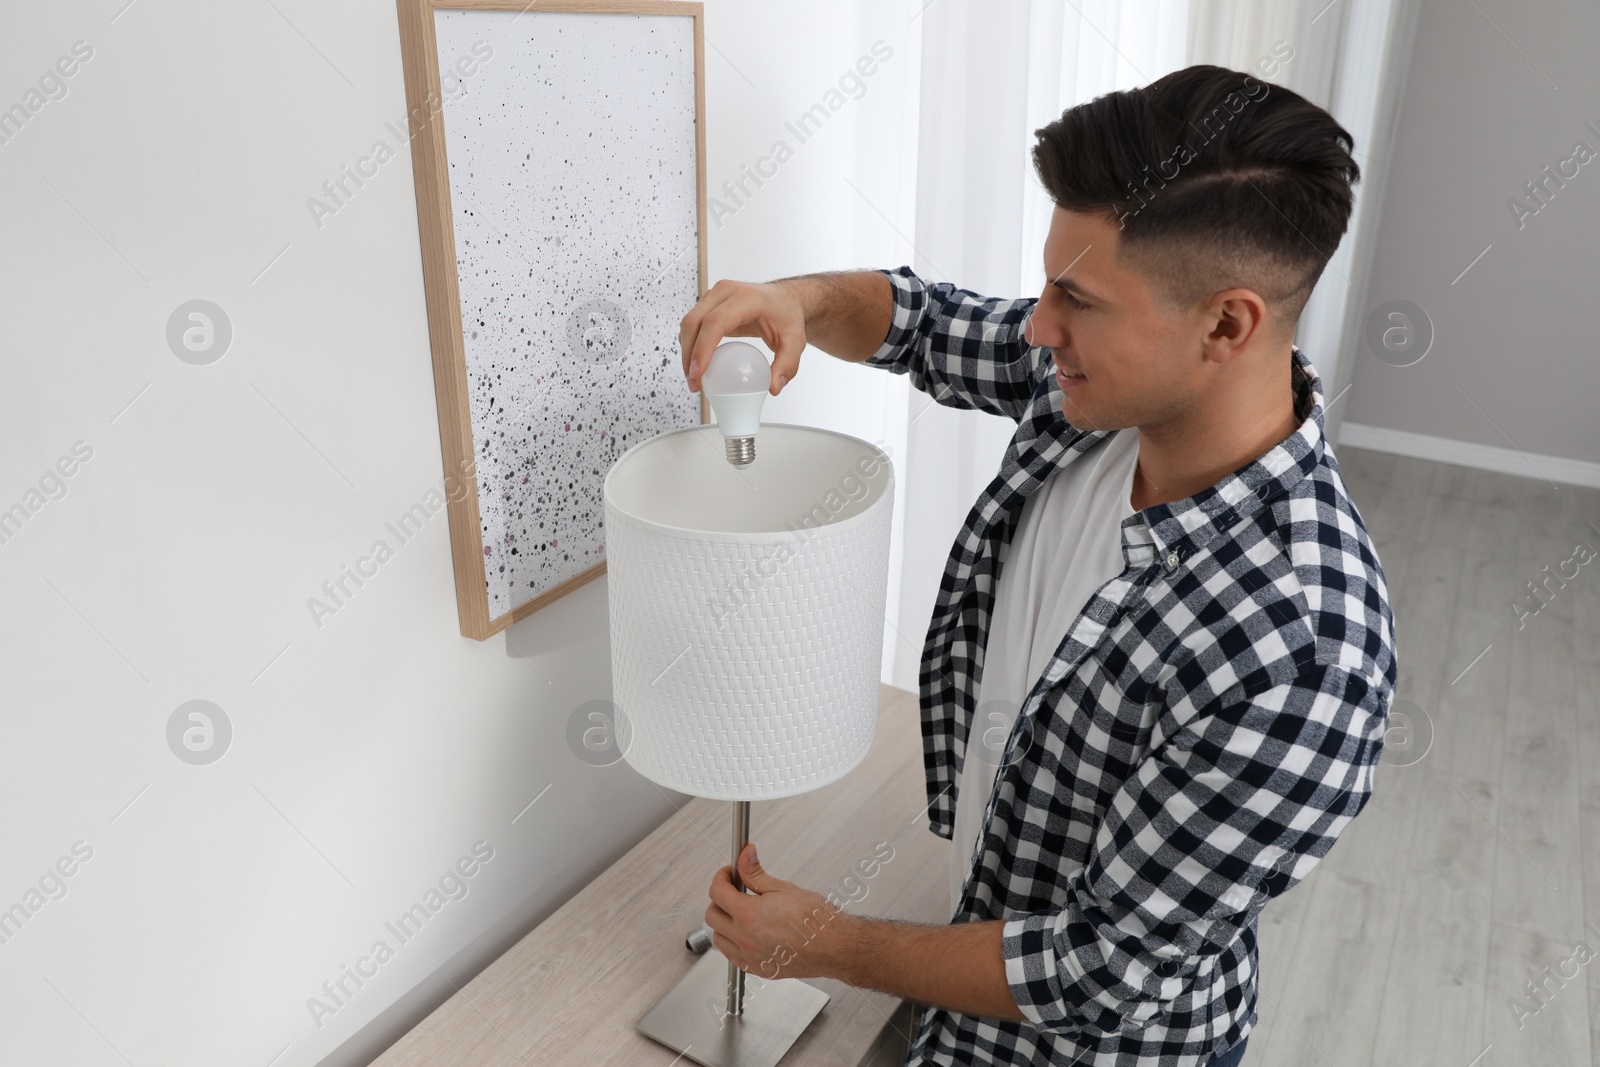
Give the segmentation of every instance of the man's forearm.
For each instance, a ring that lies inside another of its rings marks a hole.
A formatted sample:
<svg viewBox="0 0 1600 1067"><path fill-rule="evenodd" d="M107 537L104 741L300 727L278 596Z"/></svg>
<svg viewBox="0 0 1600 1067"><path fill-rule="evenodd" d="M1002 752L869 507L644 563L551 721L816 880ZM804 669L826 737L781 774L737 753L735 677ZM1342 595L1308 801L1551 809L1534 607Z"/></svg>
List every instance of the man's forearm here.
<svg viewBox="0 0 1600 1067"><path fill-rule="evenodd" d="M879 990L918 1003L931 1005L966 1014L997 1019L1022 1020L1026 1018L1014 1002L1006 976L1001 944L1004 920L998 920L942 925L926 925L871 919L840 913L840 937L830 975L851 985Z"/></svg>
<svg viewBox="0 0 1600 1067"><path fill-rule="evenodd" d="M892 287L887 277L877 270L809 274L779 279L770 284L781 286L796 296L804 309L806 338L809 344L833 356L851 362L862 362L881 346L891 326L894 307Z"/></svg>

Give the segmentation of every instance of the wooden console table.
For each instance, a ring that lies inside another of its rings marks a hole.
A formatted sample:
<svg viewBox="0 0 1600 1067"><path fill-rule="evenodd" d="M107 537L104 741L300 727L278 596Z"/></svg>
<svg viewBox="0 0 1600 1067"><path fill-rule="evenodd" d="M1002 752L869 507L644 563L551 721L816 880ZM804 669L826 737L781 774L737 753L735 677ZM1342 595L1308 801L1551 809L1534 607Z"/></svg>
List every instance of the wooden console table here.
<svg viewBox="0 0 1600 1067"><path fill-rule="evenodd" d="M688 1067L687 1061L636 1031L634 1022L697 961L683 940L704 919L711 875L729 862L728 803L695 798L377 1058L372 1067L414 1067L468 1064L485 1067L627 1064L631 1067ZM836 890L854 914L942 923L949 920L949 843L928 832L917 698L911 692L883 686L877 735L865 761L841 781L798 797L753 803L750 832L772 874L823 893ZM907 1007L894 997L826 979L805 979L830 994L831 1000L782 1061L781 1067L858 1067L869 1062L892 1017L904 1029ZM881 841L894 851L870 879L863 878L856 864L873 859Z"/></svg>

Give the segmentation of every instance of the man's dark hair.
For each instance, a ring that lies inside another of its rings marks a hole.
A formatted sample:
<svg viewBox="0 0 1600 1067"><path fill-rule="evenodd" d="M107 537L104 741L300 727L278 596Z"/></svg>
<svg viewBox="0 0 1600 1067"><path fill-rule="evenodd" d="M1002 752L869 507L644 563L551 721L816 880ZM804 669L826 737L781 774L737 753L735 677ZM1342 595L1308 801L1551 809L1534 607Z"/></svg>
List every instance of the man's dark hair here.
<svg viewBox="0 0 1600 1067"><path fill-rule="evenodd" d="M1141 272L1173 310L1183 310L1221 289L1246 287L1263 296L1289 332L1348 225L1360 172L1350 153L1354 139L1328 112L1294 92L1234 70L1211 65L1196 65L1169 74L1141 88L1108 93L1070 109L1036 132L1033 160L1042 184L1057 206L1078 213L1107 215L1120 225L1119 261Z"/></svg>

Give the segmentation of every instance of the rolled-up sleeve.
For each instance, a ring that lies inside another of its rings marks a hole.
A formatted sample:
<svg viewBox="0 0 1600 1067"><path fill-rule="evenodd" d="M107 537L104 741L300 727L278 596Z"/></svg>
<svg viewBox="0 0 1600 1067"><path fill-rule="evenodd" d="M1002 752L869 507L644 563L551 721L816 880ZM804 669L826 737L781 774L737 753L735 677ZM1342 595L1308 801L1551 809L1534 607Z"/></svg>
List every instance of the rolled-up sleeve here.
<svg viewBox="0 0 1600 1067"><path fill-rule="evenodd" d="M1319 665L1285 683L1199 716L1154 750L1110 801L1087 864L1070 879L1068 904L1062 910L1013 916L1003 926L1002 950L1010 992L1021 1011L1039 1030L1106 1034L1139 1030L1162 1018L1184 994L1210 980L1215 963L1264 904L1308 876L1370 796L1393 691L1347 670Z"/></svg>
<svg viewBox="0 0 1600 1067"><path fill-rule="evenodd" d="M906 266L883 271L892 285L894 306L892 322L883 344L863 363L899 374L910 374L913 385L943 406L980 410L1020 422L1035 391L1045 382L1045 367L1053 369L1047 348L1028 345L1023 330L1036 298L985 298L947 282L927 283Z"/></svg>

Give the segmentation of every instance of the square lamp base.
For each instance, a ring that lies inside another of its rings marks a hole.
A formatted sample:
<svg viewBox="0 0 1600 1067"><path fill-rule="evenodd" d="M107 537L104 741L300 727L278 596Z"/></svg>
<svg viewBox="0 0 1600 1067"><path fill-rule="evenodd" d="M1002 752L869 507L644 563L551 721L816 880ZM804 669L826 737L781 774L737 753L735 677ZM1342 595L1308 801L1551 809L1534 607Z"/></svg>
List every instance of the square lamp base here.
<svg viewBox="0 0 1600 1067"><path fill-rule="evenodd" d="M767 980L746 972L743 1013L729 1018L726 1012L728 966L726 958L714 947L708 948L687 974L639 1019L635 1026L647 1036L705 1067L775 1067L830 998L827 993L796 979Z"/></svg>

